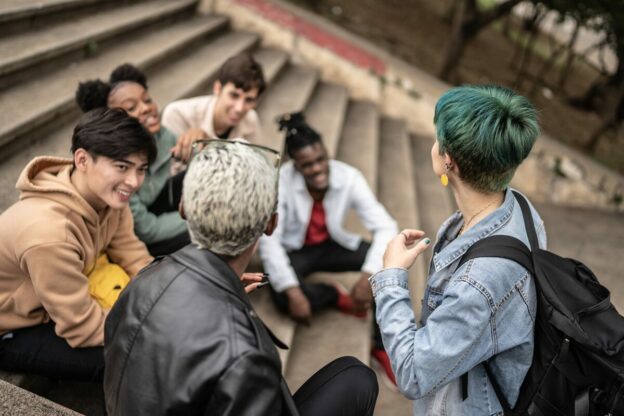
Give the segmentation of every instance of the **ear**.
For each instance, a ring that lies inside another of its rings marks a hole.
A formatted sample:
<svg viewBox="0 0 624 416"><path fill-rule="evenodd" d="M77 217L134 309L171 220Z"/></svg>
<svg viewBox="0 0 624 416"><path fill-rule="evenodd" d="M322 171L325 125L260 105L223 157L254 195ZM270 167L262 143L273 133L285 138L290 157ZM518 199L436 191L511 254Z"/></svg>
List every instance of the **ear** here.
<svg viewBox="0 0 624 416"><path fill-rule="evenodd" d="M444 162L446 166L450 166L451 167L450 170L452 171L456 171L457 169L457 165L454 160L448 153L444 153L443 158L444 156Z"/></svg>
<svg viewBox="0 0 624 416"><path fill-rule="evenodd" d="M274 212L271 217L268 223L264 232L264 234L268 236L272 235L276 228L278 223L278 213Z"/></svg>
<svg viewBox="0 0 624 416"><path fill-rule="evenodd" d="M88 165L92 160L91 156L84 148L79 148L74 152L73 157L74 164L77 169L82 172L85 172Z"/></svg>
<svg viewBox="0 0 624 416"><path fill-rule="evenodd" d="M187 219L185 213L182 196L181 197L180 202L178 208L179 213L182 219L186 220Z"/></svg>
<svg viewBox="0 0 624 416"><path fill-rule="evenodd" d="M219 95L221 91L223 86L219 80L215 80L213 84L213 94L218 96Z"/></svg>

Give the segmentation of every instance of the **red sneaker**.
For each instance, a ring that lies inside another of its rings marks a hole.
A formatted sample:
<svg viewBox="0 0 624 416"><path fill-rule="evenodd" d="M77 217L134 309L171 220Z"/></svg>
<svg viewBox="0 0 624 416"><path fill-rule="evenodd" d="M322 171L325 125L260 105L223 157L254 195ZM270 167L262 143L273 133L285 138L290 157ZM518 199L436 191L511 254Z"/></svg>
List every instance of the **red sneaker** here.
<svg viewBox="0 0 624 416"><path fill-rule="evenodd" d="M381 375L381 379L388 388L395 392L398 392L398 389L395 376L392 369L390 360L385 350L384 349L374 348L371 352L372 364L373 368Z"/></svg>
<svg viewBox="0 0 624 416"><path fill-rule="evenodd" d="M333 285L337 292L338 298L337 296L336 308L343 312L343 313L355 316L359 318L365 318L367 315L367 311L360 311L356 312L354 309L354 304L349 292L338 282L334 282Z"/></svg>

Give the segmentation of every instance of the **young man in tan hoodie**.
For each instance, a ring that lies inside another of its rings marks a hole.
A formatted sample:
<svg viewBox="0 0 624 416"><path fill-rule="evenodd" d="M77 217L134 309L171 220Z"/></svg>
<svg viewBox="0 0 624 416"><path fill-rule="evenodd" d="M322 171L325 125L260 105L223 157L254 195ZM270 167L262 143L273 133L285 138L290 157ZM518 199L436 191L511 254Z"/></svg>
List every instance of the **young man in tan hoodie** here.
<svg viewBox="0 0 624 416"><path fill-rule="evenodd" d="M104 361L103 356L104 324L109 308L97 299L93 286L93 272L103 259L121 268L121 275L132 277L152 260L145 247L134 234L132 215L128 206L129 197L141 186L148 166L156 157L156 146L153 138L138 121L119 109L97 109L85 114L74 129L72 140L72 159L37 157L25 167L16 185L21 192L19 200L0 215L0 369L39 374L59 378L100 382L103 376ZM107 269L105 273L120 274ZM112 288L119 291L122 285Z"/></svg>

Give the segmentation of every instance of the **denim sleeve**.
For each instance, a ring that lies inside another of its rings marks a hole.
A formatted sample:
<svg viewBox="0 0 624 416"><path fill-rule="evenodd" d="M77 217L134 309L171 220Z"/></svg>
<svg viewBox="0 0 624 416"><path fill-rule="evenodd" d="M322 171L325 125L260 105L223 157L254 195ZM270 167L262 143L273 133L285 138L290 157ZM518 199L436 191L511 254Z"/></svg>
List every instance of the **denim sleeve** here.
<svg viewBox="0 0 624 416"><path fill-rule="evenodd" d="M402 269L385 269L370 278L376 303L377 319L381 332L383 343L390 357L398 386L404 395L413 400L418 399L436 390L466 372L491 355L492 347L492 339L487 332L492 314L486 296L475 287L463 281L454 281L447 286L441 303L429 316L425 326L417 328L407 285L407 271Z"/></svg>

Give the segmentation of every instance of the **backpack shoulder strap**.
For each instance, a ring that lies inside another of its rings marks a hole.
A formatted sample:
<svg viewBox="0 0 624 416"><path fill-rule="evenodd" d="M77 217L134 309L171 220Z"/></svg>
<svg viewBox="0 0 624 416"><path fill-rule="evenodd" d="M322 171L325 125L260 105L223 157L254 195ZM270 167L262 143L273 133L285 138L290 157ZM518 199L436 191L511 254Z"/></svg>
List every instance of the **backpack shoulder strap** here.
<svg viewBox="0 0 624 416"><path fill-rule="evenodd" d="M526 231L530 244L531 251L535 252L539 249L539 245L536 231L534 226L533 219L530 208L526 199L520 193L516 191L512 191L513 194L516 200L519 204L522 212Z"/></svg>
<svg viewBox="0 0 624 416"><path fill-rule="evenodd" d="M513 237L504 235L494 235L483 239L472 245L461 258L458 268L471 259L482 257L494 257L505 258L516 262L523 266L532 274L534 273L533 263L530 250L519 240Z"/></svg>

